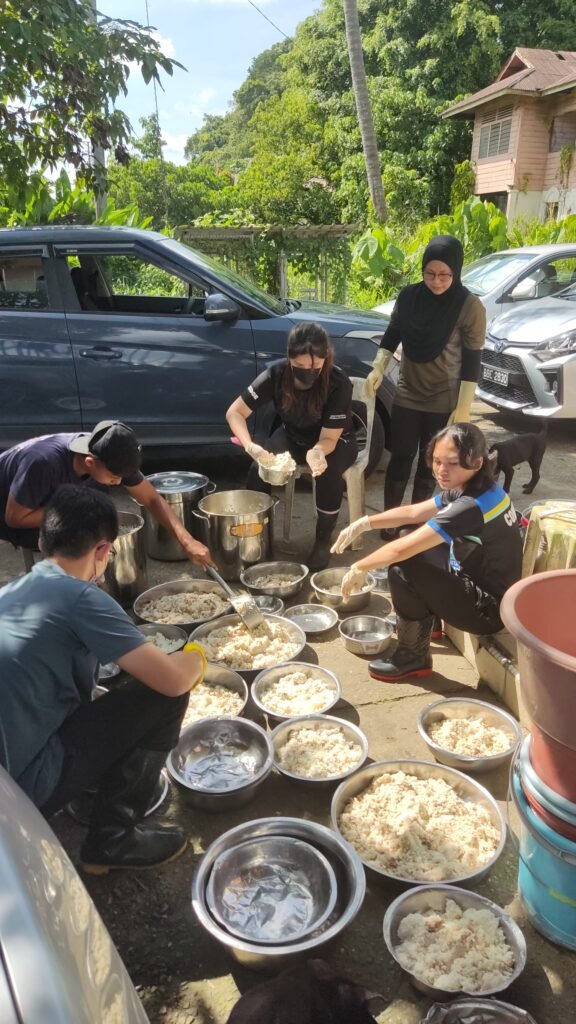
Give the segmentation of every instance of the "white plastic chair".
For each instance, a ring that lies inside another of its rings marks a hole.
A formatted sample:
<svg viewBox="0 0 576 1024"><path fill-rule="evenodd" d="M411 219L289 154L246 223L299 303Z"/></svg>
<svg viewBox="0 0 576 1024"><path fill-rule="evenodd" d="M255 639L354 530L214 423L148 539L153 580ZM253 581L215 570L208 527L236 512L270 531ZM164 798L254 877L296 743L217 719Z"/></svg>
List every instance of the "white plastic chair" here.
<svg viewBox="0 0 576 1024"><path fill-rule="evenodd" d="M353 388L352 401L362 403L366 409L366 436L364 446L359 450L354 464L343 474L347 492L349 523L365 515L365 472L368 462L374 422L376 398L365 397L365 378L350 377ZM291 526L296 479L306 474L311 475L308 465L299 465L284 489L284 505L283 538L286 543L290 538ZM363 537L359 536L351 545L351 550L360 550L363 545Z"/></svg>

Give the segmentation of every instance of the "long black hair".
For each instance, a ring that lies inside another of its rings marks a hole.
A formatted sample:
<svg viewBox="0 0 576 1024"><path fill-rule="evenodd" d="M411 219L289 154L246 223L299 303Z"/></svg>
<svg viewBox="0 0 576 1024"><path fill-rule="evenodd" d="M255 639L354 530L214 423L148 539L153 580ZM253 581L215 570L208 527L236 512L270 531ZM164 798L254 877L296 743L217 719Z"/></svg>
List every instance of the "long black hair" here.
<svg viewBox="0 0 576 1024"><path fill-rule="evenodd" d="M327 398L331 371L334 364L334 351L328 335L322 326L314 322L302 322L292 327L287 340L287 356L289 360L305 355L310 356L311 362L315 357L326 360L318 377L310 390L296 389L294 375L288 360L281 381L280 410L285 413L291 412L296 407L308 418L320 418Z"/></svg>
<svg viewBox="0 0 576 1024"><path fill-rule="evenodd" d="M465 492L473 496L480 494L494 486L493 464L489 457L487 441L481 430L474 424L467 422L453 424L442 429L429 442L426 453L426 459L428 466L432 469L434 450L439 441L446 439L453 443L458 452L459 462L462 467L469 469L473 469L476 462L481 459L481 466L465 486Z"/></svg>

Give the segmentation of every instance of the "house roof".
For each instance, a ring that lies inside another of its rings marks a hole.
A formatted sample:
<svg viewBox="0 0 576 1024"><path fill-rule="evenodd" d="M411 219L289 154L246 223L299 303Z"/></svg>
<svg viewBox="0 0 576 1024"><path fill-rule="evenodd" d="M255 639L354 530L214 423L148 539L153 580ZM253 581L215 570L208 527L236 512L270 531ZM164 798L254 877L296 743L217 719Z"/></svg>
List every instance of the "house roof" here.
<svg viewBox="0 0 576 1024"><path fill-rule="evenodd" d="M576 87L576 51L555 51L518 47L504 65L495 81L483 89L446 109L441 116L466 118L472 116L476 108L501 96L520 95L544 95Z"/></svg>

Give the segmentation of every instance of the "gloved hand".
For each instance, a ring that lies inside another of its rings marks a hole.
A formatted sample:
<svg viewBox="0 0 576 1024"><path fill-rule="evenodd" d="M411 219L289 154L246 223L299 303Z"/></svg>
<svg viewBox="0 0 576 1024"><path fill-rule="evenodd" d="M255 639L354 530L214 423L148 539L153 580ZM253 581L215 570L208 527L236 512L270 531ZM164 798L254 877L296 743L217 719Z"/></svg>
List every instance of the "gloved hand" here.
<svg viewBox="0 0 576 1024"><path fill-rule="evenodd" d="M253 442L249 442L245 447L245 451L257 462L260 462L263 456L270 454L263 447Z"/></svg>
<svg viewBox="0 0 576 1024"><path fill-rule="evenodd" d="M356 565L352 565L351 567L342 579L341 592L345 602L353 595L361 592L367 580L367 572L358 568Z"/></svg>
<svg viewBox="0 0 576 1024"><path fill-rule="evenodd" d="M471 407L475 394L477 385L476 382L462 380L460 386L456 407L448 421L448 425L454 423L470 421Z"/></svg>
<svg viewBox="0 0 576 1024"><path fill-rule="evenodd" d="M379 349L375 358L372 369L365 381L364 393L367 398L373 398L376 394L383 380L388 365L392 357L392 353L385 349Z"/></svg>
<svg viewBox="0 0 576 1024"><path fill-rule="evenodd" d="M323 474L327 468L327 460L325 454L322 449L313 446L306 454L306 461L312 473L313 478Z"/></svg>
<svg viewBox="0 0 576 1024"><path fill-rule="evenodd" d="M341 531L331 549L331 553L341 554L346 548L350 546L357 537L371 529L369 518L367 515L354 521L346 528Z"/></svg>

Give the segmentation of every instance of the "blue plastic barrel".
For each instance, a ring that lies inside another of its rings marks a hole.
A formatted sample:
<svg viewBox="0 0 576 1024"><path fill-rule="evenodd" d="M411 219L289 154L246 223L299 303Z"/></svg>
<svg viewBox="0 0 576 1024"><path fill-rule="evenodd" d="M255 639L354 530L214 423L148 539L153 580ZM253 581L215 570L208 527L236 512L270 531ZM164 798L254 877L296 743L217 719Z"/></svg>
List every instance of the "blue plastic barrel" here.
<svg viewBox="0 0 576 1024"><path fill-rule="evenodd" d="M576 950L576 843L560 835L542 821L532 809L523 792L520 773L513 770L511 774L511 793L521 821L518 883L519 891L529 917L535 928L550 940L572 950Z"/></svg>

